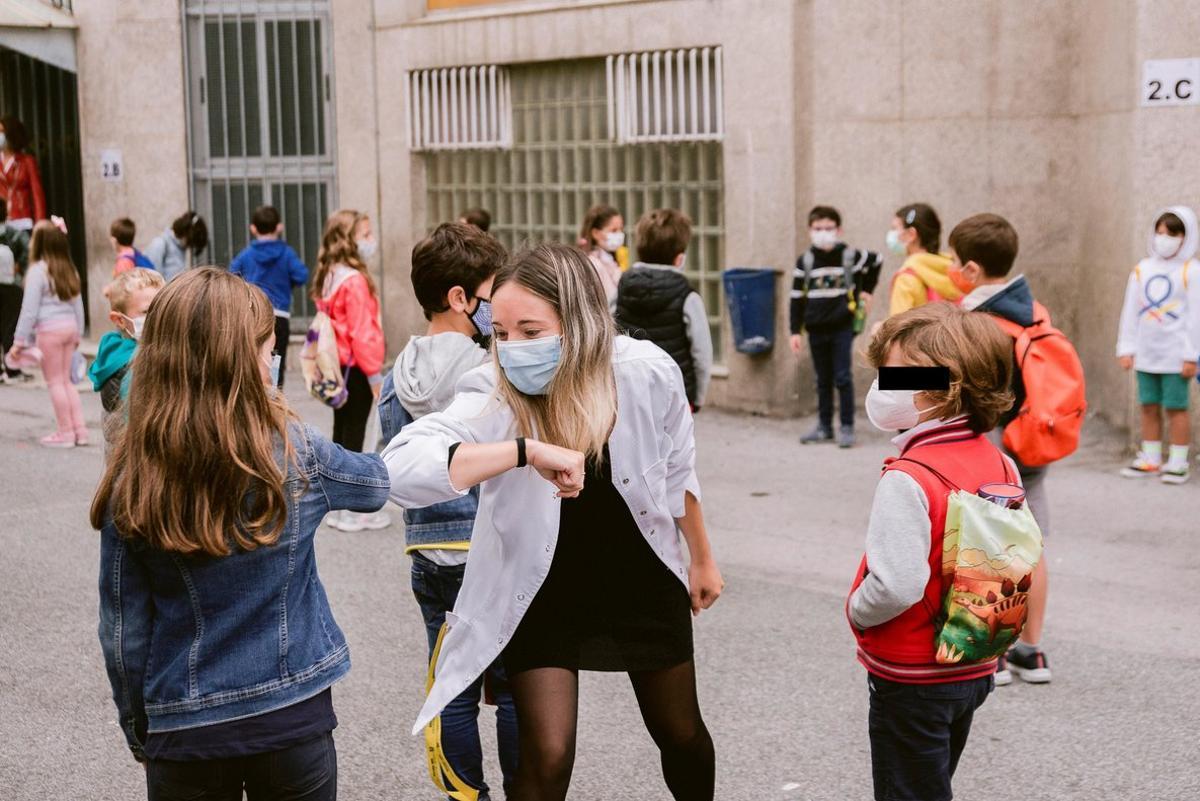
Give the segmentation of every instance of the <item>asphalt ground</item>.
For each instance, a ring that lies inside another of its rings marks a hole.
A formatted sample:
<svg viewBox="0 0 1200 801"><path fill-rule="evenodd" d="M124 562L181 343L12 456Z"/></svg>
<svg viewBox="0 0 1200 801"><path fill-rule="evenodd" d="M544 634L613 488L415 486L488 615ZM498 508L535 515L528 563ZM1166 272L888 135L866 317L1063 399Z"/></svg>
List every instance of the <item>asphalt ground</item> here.
<svg viewBox="0 0 1200 801"><path fill-rule="evenodd" d="M1080 453L1055 467L1048 480L1054 519L1047 549L1053 587L1045 644L1055 674L1052 684L1000 687L979 711L954 784L960 799L1200 799L1199 627L1195 610L1200 589L1200 478L1180 488L1119 478L1120 441L1096 423ZM728 585L722 600L695 623L701 706L717 747L719 799L870 799L866 683L843 616L843 600L860 555L874 482L891 445L860 425L861 444L852 450L796 444L811 420L770 420L704 411L698 417L699 466L711 539ZM96 635L98 538L87 523L87 509L103 463L100 446L53 452L36 444L53 426L48 395L35 385L0 390L0 801L56 799L133 799L145 796L142 768L130 757L118 727ZM318 541L320 572L352 651L353 671L334 689L341 798L436 800L426 772L421 739L407 735L423 694L426 638L408 580L399 510L391 529L350 535L322 528ZM584 674L577 757L570 799L669 799L627 680L623 675ZM290 394L303 418L329 429L330 411L297 394L294 374ZM99 442L99 397L87 393L84 412ZM485 724L485 751L494 755L492 729ZM488 776L498 785L498 767L490 756Z"/></svg>

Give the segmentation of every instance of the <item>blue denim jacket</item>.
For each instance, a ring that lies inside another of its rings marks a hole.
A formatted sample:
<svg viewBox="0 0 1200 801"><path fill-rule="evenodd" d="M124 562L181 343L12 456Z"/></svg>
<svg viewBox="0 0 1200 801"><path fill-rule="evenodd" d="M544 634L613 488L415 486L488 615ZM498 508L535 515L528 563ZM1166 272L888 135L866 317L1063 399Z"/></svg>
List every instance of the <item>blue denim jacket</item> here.
<svg viewBox="0 0 1200 801"><path fill-rule="evenodd" d="M454 544L460 545L470 541L478 506L479 487L475 487L465 496L424 508L405 510L406 554L421 549ZM382 387L378 407L382 444L389 443L404 426L412 422L413 418L402 405L397 395L392 374L388 372Z"/></svg>
<svg viewBox="0 0 1200 801"><path fill-rule="evenodd" d="M99 635L120 722L132 751L139 757L147 735L214 724L273 711L312 697L342 678L350 669L349 648L332 614L315 564L314 535L326 513L333 510L375 511L385 504L391 482L379 455L348 452L308 426L295 425L291 433L298 464L288 469L287 486L293 496L284 530L276 544L219 558L181 555L152 548L142 539L123 539L110 519L101 529Z"/></svg>

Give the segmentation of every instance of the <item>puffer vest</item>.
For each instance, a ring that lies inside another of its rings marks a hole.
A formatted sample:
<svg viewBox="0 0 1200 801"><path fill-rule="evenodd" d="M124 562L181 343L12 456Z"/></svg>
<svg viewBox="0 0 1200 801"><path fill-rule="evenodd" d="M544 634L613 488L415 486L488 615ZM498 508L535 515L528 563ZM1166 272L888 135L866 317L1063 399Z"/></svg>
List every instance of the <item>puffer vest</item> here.
<svg viewBox="0 0 1200 801"><path fill-rule="evenodd" d="M676 270L638 267L629 270L622 275L618 289L615 317L619 330L633 338L651 341L669 354L681 369L689 403L696 404L697 381L695 367L683 312L685 302L693 290L685 276Z"/></svg>

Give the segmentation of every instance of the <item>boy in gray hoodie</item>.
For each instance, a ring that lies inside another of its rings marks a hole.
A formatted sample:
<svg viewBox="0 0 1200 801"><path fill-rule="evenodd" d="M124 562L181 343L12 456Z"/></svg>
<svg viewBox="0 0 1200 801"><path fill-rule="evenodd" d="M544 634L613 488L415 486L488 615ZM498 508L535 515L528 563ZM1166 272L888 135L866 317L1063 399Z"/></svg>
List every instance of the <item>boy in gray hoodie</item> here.
<svg viewBox="0 0 1200 801"><path fill-rule="evenodd" d="M414 290L429 323L425 336L413 336L396 361L381 390L379 409L382 438L389 442L404 425L427 414L444 410L453 401L458 380L467 372L490 361L487 347L491 332L490 291L494 276L508 256L499 241L466 223L444 223L413 249L411 278ZM426 508L405 510L406 552L412 556L412 587L425 621L431 660L447 613L453 608L462 582L478 501L478 489L473 489L467 496ZM479 799L488 799L488 786L484 779L477 717L485 683L497 707L498 749L506 792L515 778L518 747L515 707L499 660L441 713L440 789L459 792L476 791Z"/></svg>

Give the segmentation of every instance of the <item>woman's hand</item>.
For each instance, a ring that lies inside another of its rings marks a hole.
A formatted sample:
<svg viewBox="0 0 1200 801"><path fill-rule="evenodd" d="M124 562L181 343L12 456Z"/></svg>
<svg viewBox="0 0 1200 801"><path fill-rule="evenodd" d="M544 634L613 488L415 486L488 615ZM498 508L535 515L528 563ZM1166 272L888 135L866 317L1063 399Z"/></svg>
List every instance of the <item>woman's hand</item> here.
<svg viewBox="0 0 1200 801"><path fill-rule="evenodd" d="M692 611L694 616L698 615L701 610L710 608L714 604L721 594L725 584L715 561L711 558L701 560L692 560L689 569L689 582Z"/></svg>
<svg viewBox="0 0 1200 801"><path fill-rule="evenodd" d="M585 472L585 455L580 452L534 440L526 440L526 457L529 465L558 489L556 496L564 499L577 497L583 489Z"/></svg>

